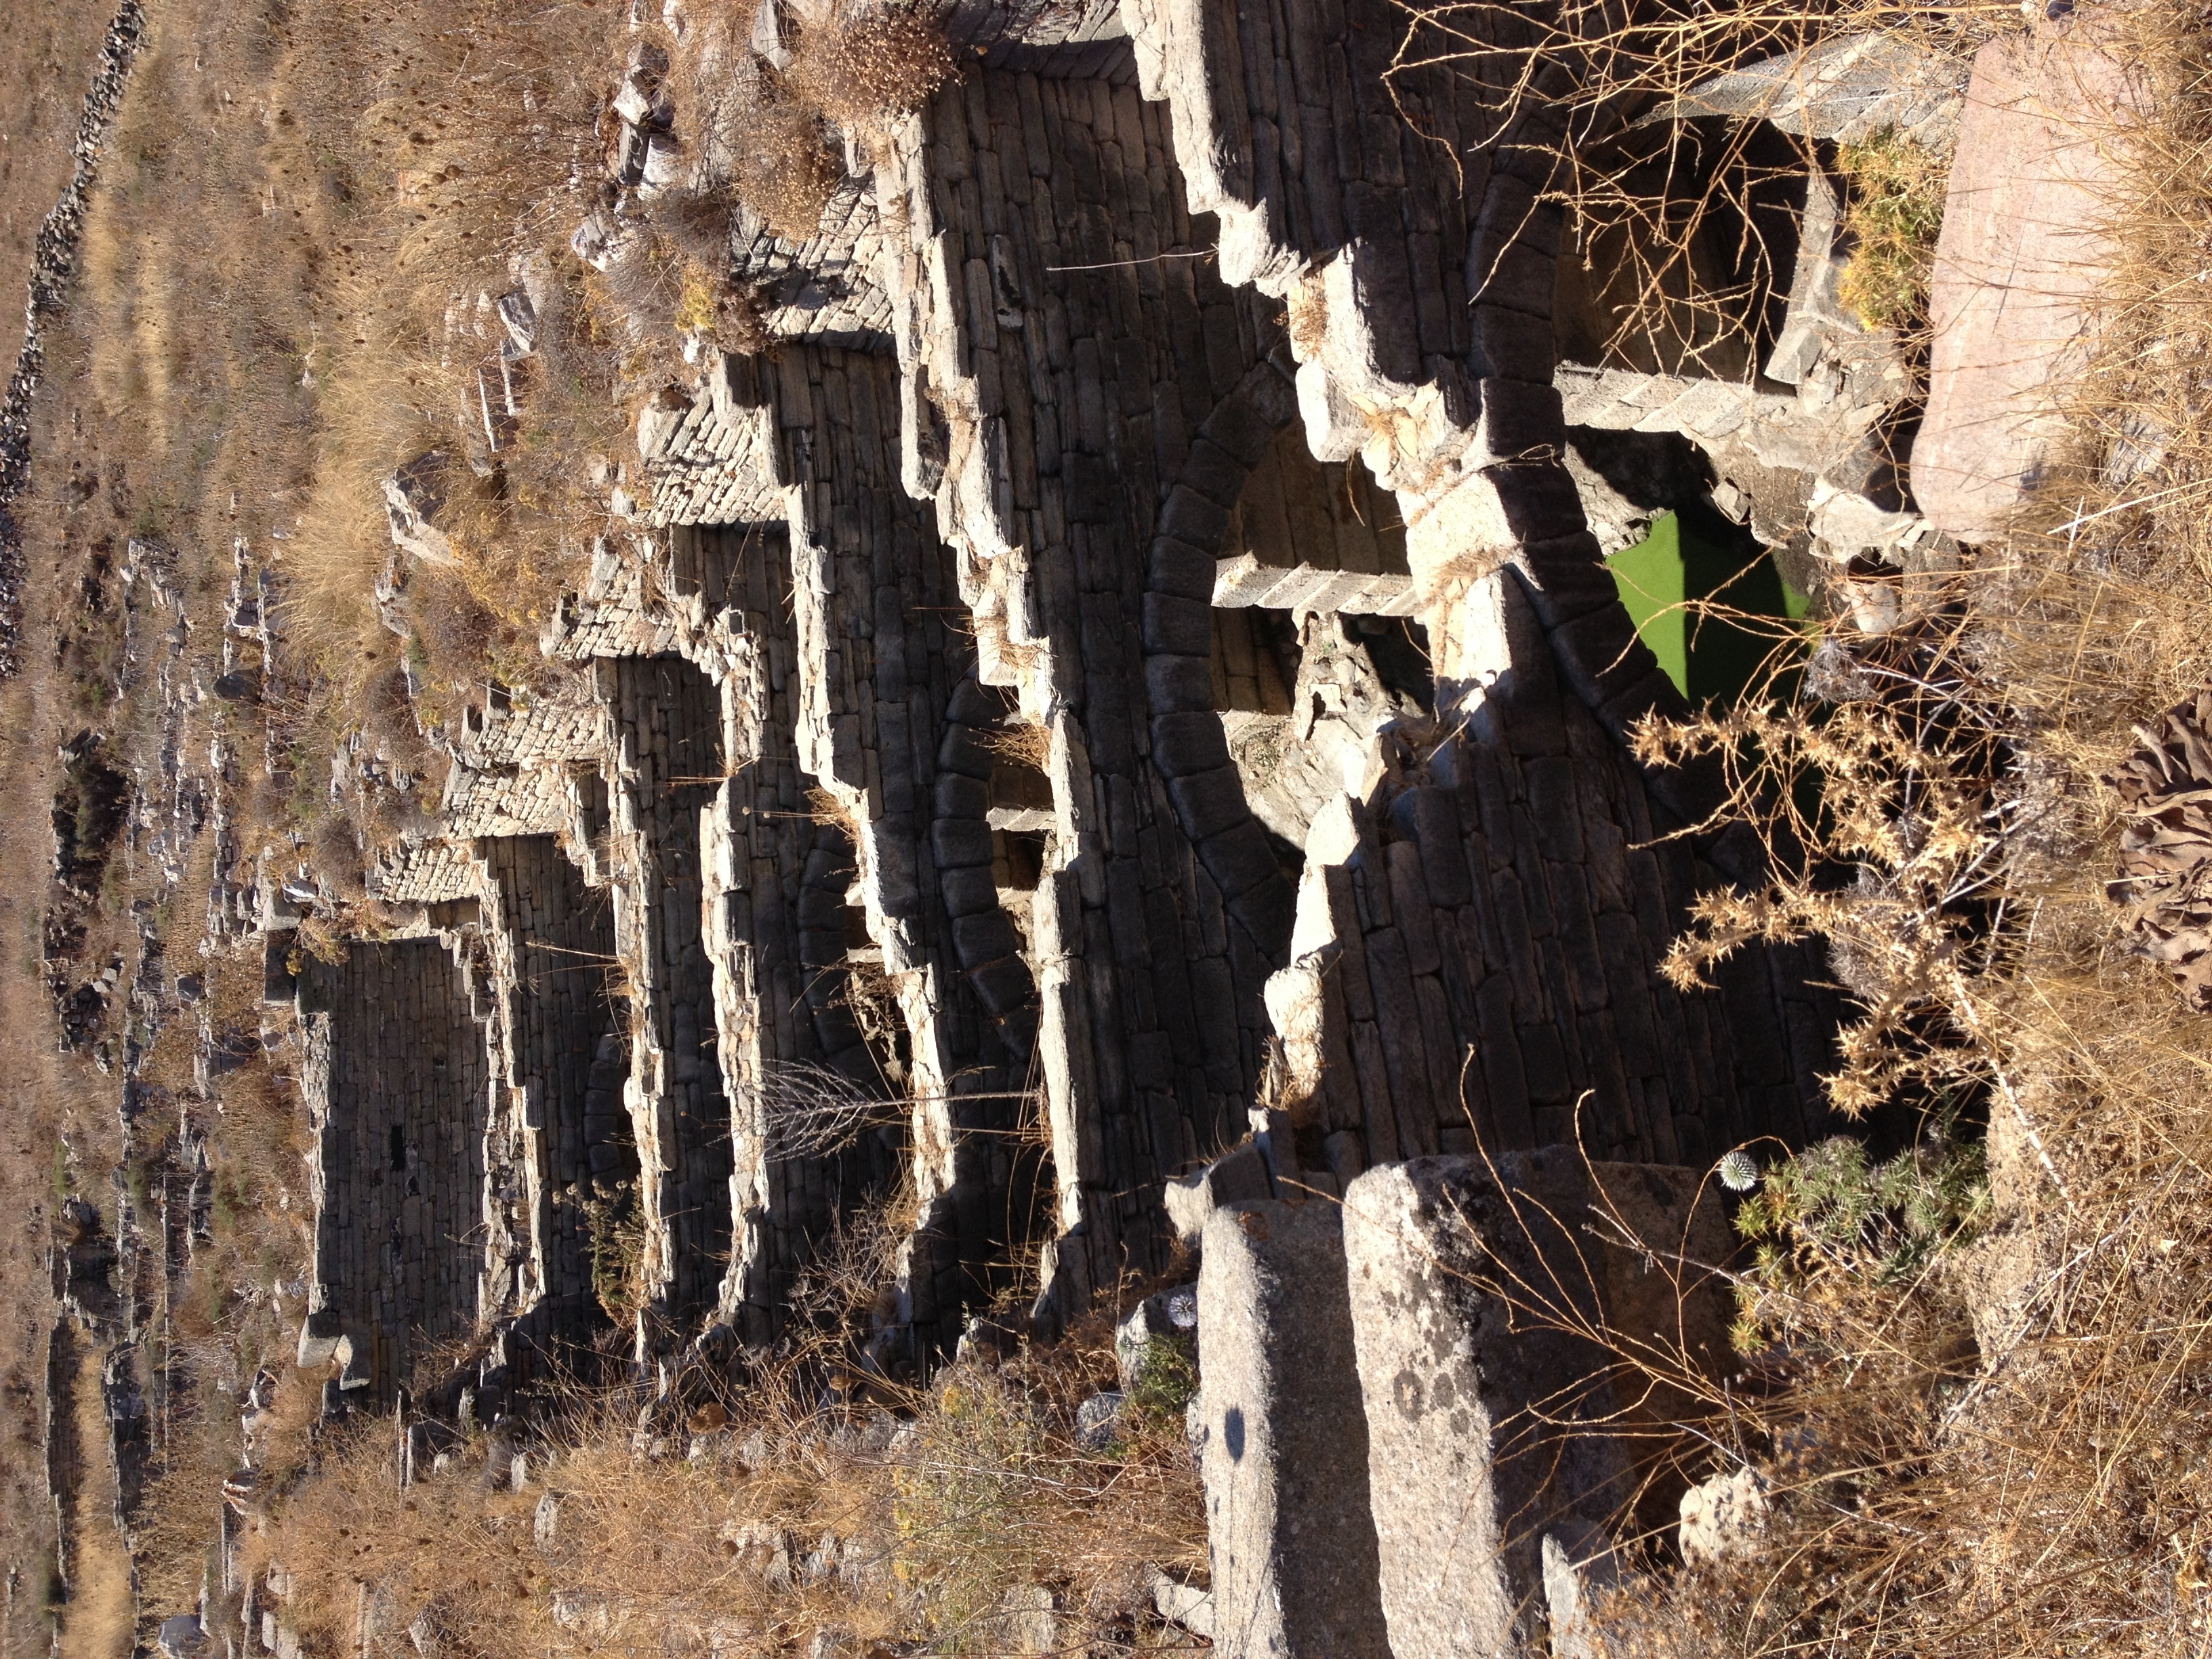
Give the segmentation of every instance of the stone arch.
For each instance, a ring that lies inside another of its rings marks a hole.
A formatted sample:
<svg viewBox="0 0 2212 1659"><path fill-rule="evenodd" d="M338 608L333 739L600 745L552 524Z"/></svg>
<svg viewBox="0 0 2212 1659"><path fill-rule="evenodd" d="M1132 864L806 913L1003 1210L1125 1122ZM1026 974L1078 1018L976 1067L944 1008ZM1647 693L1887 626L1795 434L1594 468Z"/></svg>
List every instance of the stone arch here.
<svg viewBox="0 0 2212 1659"><path fill-rule="evenodd" d="M939 749L932 842L956 960L986 1012L998 1023L1011 1048L1025 1056L1034 1045L1039 994L1020 931L1000 902L995 877L993 784L996 757L975 734L1000 726L1006 708L971 672L957 685L949 701Z"/></svg>
<svg viewBox="0 0 2212 1659"><path fill-rule="evenodd" d="M1291 367L1279 353L1255 364L1202 423L1184 463L1166 490L1147 556L1141 631L1151 713L1152 758L1199 860L1223 895L1225 907L1276 966L1286 957L1296 896L1263 827L1250 810L1215 701L1212 676L1213 605L1218 550L1243 488L1279 432L1294 423L1299 412Z"/></svg>

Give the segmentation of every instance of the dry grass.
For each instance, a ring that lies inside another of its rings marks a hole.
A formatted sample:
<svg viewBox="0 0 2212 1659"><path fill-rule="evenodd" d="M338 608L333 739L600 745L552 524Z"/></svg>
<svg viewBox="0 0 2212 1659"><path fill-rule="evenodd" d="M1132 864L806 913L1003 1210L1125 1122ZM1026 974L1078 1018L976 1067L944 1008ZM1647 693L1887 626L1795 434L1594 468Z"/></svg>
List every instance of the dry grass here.
<svg viewBox="0 0 2212 1659"><path fill-rule="evenodd" d="M1843 939L1870 1014L1845 1048L1836 1098L1921 1159L1915 1168L1941 1188L1953 1127L1986 1119L1990 1189L1925 1193L1882 1190L1878 1167L1772 1175L1745 1218L1767 1247L1751 1274L1747 1364L1711 1435L1716 1472L1753 1471L1771 1511L1757 1548L1717 1565L1667 1565L1664 1538L1646 1540L1650 1571L1610 1597L1602 1650L1614 1655L2044 1656L2201 1653L2212 1611L2204 1379L2212 1354L2212 1117L2205 1104L2212 1032L2150 966L2131 959L2103 879L2114 869L2118 803L2101 778L2137 740L2132 727L2212 678L2212 441L2195 369L2212 347L2201 228L2212 210L2212 37L2197 13L2144 7L2106 16L2107 40L2148 93L2149 119L2109 134L2124 161L2109 212L2113 264L2097 296L2094 362L2062 394L2075 434L2005 544L1985 550L1898 635L1859 642L1825 679L1841 706L1818 726L1784 716L1740 720L1739 757L1783 766L1824 747L1829 811L1796 832L1868 874L1853 889L1798 880L1707 903L1681 957L1687 967L1738 933L1819 932ZM1808 1178L1854 1194L1841 1209L1805 1202Z"/></svg>
<svg viewBox="0 0 2212 1659"><path fill-rule="evenodd" d="M787 76L793 93L834 125L854 135L878 136L884 121L915 110L956 73L956 61L935 14L916 4L866 13L842 4L832 6L825 20L802 31Z"/></svg>
<svg viewBox="0 0 2212 1659"><path fill-rule="evenodd" d="M738 196L757 210L775 234L791 242L805 242L813 236L842 171L828 144L817 112L789 89L771 83L763 88L735 141L732 166L733 185Z"/></svg>
<svg viewBox="0 0 2212 1659"><path fill-rule="evenodd" d="M829 1626L867 1640L915 1639L952 1650L998 1651L997 1603L1009 1585L1042 1582L1055 1592L1067 1633L1103 1652L1125 1651L1138 1638L1152 1562L1187 1573L1203 1565L1203 1510L1176 1409L1136 1414L1117 1445L1085 1452L1073 1441L1074 1407L1113 1376L1109 1325L1099 1320L1055 1349L950 1371L925 1395L867 1384L889 1406L857 1404L858 1382L810 1348L722 1393L695 1393L647 1413L654 1427L641 1436L638 1397L577 1398L544 1413L527 1455L543 1487L486 1489L483 1436L464 1446L449 1471L401 1492L392 1475L396 1441L388 1419L368 1420L323 1448L314 1472L280 1500L248 1557L289 1568L296 1588L289 1615L303 1633L329 1650L359 1644L356 1585L366 1583L388 1611L368 1650L399 1653L408 1623L428 1612L446 1643L496 1659L564 1647L725 1644L742 1652L784 1650ZM834 1300L840 1286L872 1299L881 1284L832 1271L809 1284ZM558 1516L547 1543L534 1535L541 1501Z"/></svg>
<svg viewBox="0 0 2212 1659"><path fill-rule="evenodd" d="M1048 726L1031 720L1012 718L997 728L975 732L975 736L979 746L1012 764L1042 771L1048 768L1052 732Z"/></svg>
<svg viewBox="0 0 2212 1659"><path fill-rule="evenodd" d="M68 1562L70 1600L58 1621L58 1652L67 1659L121 1659L131 1651L135 1610L132 1560L112 1522L116 1486L105 1456L106 1423L101 1393L101 1352L82 1348L60 1409L72 1417L72 1441L77 1453L77 1482L66 1501L70 1548Z"/></svg>

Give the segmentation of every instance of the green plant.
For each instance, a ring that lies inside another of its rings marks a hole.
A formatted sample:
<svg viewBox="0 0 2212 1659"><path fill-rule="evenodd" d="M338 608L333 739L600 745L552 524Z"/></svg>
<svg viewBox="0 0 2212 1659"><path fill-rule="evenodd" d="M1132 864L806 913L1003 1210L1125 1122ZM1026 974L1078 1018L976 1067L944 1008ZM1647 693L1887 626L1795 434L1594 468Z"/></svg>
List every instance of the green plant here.
<svg viewBox="0 0 2212 1659"><path fill-rule="evenodd" d="M1164 1432L1180 1432L1188 1407L1196 1393L1200 1376L1194 1344L1190 1336L1179 1335L1148 1338L1137 1361L1127 1392L1127 1406L1141 1423Z"/></svg>
<svg viewBox="0 0 2212 1659"><path fill-rule="evenodd" d="M1771 1167L1735 1214L1736 1231L1754 1246L1753 1264L1738 1284L1739 1316L1731 1334L1739 1352L1753 1352L1776 1334L1798 1324L1797 1310L1824 1296L1832 1279L1880 1287L1903 1287L1917 1279L1935 1258L1972 1240L1987 1215L1990 1202L1984 1157L1980 1143L1959 1139L1946 1121L1917 1145L1887 1160L1873 1162L1863 1140L1850 1136L1832 1137Z"/></svg>
<svg viewBox="0 0 2212 1659"><path fill-rule="evenodd" d="M1910 139L1885 130L1862 143L1839 146L1837 164L1850 186L1844 227L1856 245L1841 281L1838 295L1869 329L1905 329L1923 320L1935 248L1943 216L1947 167L1943 158Z"/></svg>
<svg viewBox="0 0 2212 1659"><path fill-rule="evenodd" d="M894 1477L895 1578L927 1597L935 1625L949 1635L956 1650L977 1644L992 1649L989 1618L1007 1585L1032 1582L1041 1565L1042 1530L1024 1522L1039 1492L1063 1488L1071 1470L1050 1444L1039 1416L1022 1391L999 1376L969 1371L954 1373L937 1389L932 1407L916 1423L917 1448Z"/></svg>

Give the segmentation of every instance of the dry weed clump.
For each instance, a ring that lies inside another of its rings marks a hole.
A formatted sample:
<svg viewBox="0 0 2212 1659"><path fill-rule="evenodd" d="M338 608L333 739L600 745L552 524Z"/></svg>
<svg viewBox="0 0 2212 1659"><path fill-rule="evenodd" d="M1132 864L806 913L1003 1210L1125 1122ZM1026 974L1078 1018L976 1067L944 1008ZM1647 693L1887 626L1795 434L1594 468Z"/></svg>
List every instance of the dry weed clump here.
<svg viewBox="0 0 2212 1659"><path fill-rule="evenodd" d="M976 743L988 751L1013 765L1044 771L1048 768L1051 743L1050 726L1036 721L1011 718L998 727L975 732Z"/></svg>
<svg viewBox="0 0 2212 1659"><path fill-rule="evenodd" d="M761 93L740 131L733 135L731 169L736 194L756 210L775 234L794 243L811 239L839 182L842 168L831 151L817 112L794 91L764 78Z"/></svg>
<svg viewBox="0 0 2212 1659"><path fill-rule="evenodd" d="M886 121L915 109L955 74L956 64L942 25L934 14L915 4L865 13L842 4L831 7L826 20L804 29L794 50L787 80L794 95L838 127L856 135L877 134Z"/></svg>

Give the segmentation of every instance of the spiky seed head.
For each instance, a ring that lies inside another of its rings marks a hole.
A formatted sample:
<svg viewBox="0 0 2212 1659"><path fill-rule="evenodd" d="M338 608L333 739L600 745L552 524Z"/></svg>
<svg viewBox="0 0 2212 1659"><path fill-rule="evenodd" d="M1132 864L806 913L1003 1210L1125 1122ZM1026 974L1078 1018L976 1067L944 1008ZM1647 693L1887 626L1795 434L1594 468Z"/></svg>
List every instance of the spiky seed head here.
<svg viewBox="0 0 2212 1659"><path fill-rule="evenodd" d="M1760 1173L1757 1162L1747 1152L1739 1150L1729 1152L1720 1161L1717 1172L1722 1183L1731 1191L1741 1193L1753 1190L1759 1183Z"/></svg>

